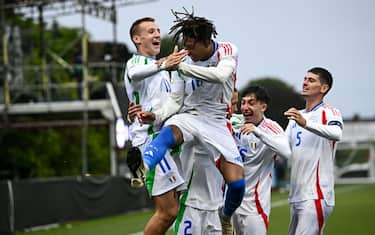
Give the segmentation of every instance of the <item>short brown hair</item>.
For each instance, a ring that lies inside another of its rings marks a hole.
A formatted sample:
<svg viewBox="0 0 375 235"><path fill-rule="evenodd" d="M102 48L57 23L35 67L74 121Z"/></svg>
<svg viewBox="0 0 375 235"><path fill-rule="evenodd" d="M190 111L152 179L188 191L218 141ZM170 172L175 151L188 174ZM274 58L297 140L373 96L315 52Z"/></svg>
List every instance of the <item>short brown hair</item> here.
<svg viewBox="0 0 375 235"><path fill-rule="evenodd" d="M135 21L131 26L129 31L130 37L134 44L133 37L134 35L138 33L138 27L141 23L146 22L155 22L155 19L150 17L145 17L141 18Z"/></svg>

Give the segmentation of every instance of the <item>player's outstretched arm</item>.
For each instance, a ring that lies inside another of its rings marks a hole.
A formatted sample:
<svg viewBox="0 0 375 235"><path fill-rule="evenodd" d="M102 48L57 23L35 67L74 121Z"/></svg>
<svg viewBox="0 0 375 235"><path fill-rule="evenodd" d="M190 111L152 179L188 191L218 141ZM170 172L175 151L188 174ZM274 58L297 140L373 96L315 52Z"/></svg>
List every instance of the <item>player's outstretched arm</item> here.
<svg viewBox="0 0 375 235"><path fill-rule="evenodd" d="M236 67L236 61L234 57L229 56L220 60L217 66L211 67L206 67L188 64L184 62L182 62L177 66L177 70L183 74L187 76L198 78L208 82L217 83L223 83L232 78L233 74L235 73Z"/></svg>
<svg viewBox="0 0 375 235"><path fill-rule="evenodd" d="M291 150L287 136L283 130L278 124L274 123L270 124L268 128L273 128L271 129L267 129L257 128L254 132L255 135L265 144L269 147L276 153L280 156L284 158L289 159L291 156Z"/></svg>
<svg viewBox="0 0 375 235"><path fill-rule="evenodd" d="M155 63L145 64L131 64L127 66L127 75L130 80L139 81L147 78L148 77L153 75L162 70L160 66L159 66L156 61Z"/></svg>

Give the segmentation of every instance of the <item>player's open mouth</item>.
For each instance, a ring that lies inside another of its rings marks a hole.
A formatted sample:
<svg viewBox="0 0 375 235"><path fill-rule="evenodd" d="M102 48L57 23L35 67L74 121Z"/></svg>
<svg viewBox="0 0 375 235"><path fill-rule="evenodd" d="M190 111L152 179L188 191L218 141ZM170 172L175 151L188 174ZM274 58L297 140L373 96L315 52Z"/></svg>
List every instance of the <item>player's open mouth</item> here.
<svg viewBox="0 0 375 235"><path fill-rule="evenodd" d="M160 41L154 41L151 43L155 46L160 46Z"/></svg>
<svg viewBox="0 0 375 235"><path fill-rule="evenodd" d="M245 118L248 117L252 117L253 115L253 113L251 112L249 113L245 113L243 114Z"/></svg>

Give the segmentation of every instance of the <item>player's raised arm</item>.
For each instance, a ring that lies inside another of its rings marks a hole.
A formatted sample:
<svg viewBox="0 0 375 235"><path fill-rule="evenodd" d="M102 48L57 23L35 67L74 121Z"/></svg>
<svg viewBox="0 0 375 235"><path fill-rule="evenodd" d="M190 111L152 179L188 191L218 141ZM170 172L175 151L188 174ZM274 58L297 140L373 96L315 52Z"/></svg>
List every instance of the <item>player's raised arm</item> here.
<svg viewBox="0 0 375 235"><path fill-rule="evenodd" d="M177 66L178 71L185 75L194 77L210 82L219 83L223 83L233 76L236 70L236 61L234 57L229 56L220 60L217 66L209 67L205 67L194 65L189 64L182 62Z"/></svg>

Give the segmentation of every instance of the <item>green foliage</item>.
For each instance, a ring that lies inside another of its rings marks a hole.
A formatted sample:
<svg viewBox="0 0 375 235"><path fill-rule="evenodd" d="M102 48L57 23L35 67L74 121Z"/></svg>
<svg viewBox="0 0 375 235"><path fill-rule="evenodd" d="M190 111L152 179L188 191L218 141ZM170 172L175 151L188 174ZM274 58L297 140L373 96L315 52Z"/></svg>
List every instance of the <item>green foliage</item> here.
<svg viewBox="0 0 375 235"><path fill-rule="evenodd" d="M0 170L7 171L11 177L22 178L32 177L33 178L81 175L82 151L81 140L82 128L65 128L63 129L32 129L19 131L15 129L8 131L0 140ZM102 175L109 174L109 152L108 127L92 127L88 129L87 149L88 161L88 172L93 175Z"/></svg>
<svg viewBox="0 0 375 235"><path fill-rule="evenodd" d="M99 126L94 126L89 128L88 133L89 138L88 141L88 172L92 175L103 175L109 174L110 169L109 152L110 147L109 140L109 132L107 127Z"/></svg>
<svg viewBox="0 0 375 235"><path fill-rule="evenodd" d="M51 177L60 176L81 175L82 161L82 128L66 128L54 129L49 129L3 129L0 135L0 179L5 178ZM20 28L23 54L23 64L28 66L24 70L24 77L22 94L26 94L34 98L47 97L41 90L42 80L42 71L41 44L45 49L45 55L47 67L46 71L49 82L56 84L80 81L69 69L65 68L52 57L49 52L58 55L70 65L73 61L73 56L81 46L81 29L62 27L55 21L50 25L44 25L43 41L41 41L41 29L38 22L18 16L9 10L5 18L6 24L16 25ZM109 139L107 126L88 127L87 153L88 157L88 170L90 174L95 175L109 174ZM70 100L78 97L79 91L73 87L68 89L51 89L52 100ZM54 119L47 115L37 118L19 115L9 122L34 122L40 120L46 121ZM103 84L95 85L90 85L91 96L98 94L101 98L105 97L100 93L105 89ZM12 102L24 102L17 93L12 92ZM60 119L73 119L65 114L59 114ZM91 78L95 77L95 71L90 71ZM30 88L30 85L36 85L40 88Z"/></svg>
<svg viewBox="0 0 375 235"><path fill-rule="evenodd" d="M304 106L304 101L302 97L290 86L286 83L279 79L266 77L265 78L261 78L251 81L247 86L257 85L265 87L270 94L271 100L265 115L270 118L277 122L284 128L285 128L288 122L287 118L282 114L287 110L292 107L296 107L298 109L302 109ZM240 95L245 89L240 90Z"/></svg>
<svg viewBox="0 0 375 235"><path fill-rule="evenodd" d="M156 57L161 58L162 58L167 56L172 53L175 45L174 46L173 38L169 36L166 36L161 39L161 46L159 55Z"/></svg>
<svg viewBox="0 0 375 235"><path fill-rule="evenodd" d="M370 151L368 148L363 149L359 149L355 148L353 149L342 149L337 150L335 158L337 166L340 167L344 167L351 164L356 163L365 163L369 161Z"/></svg>

